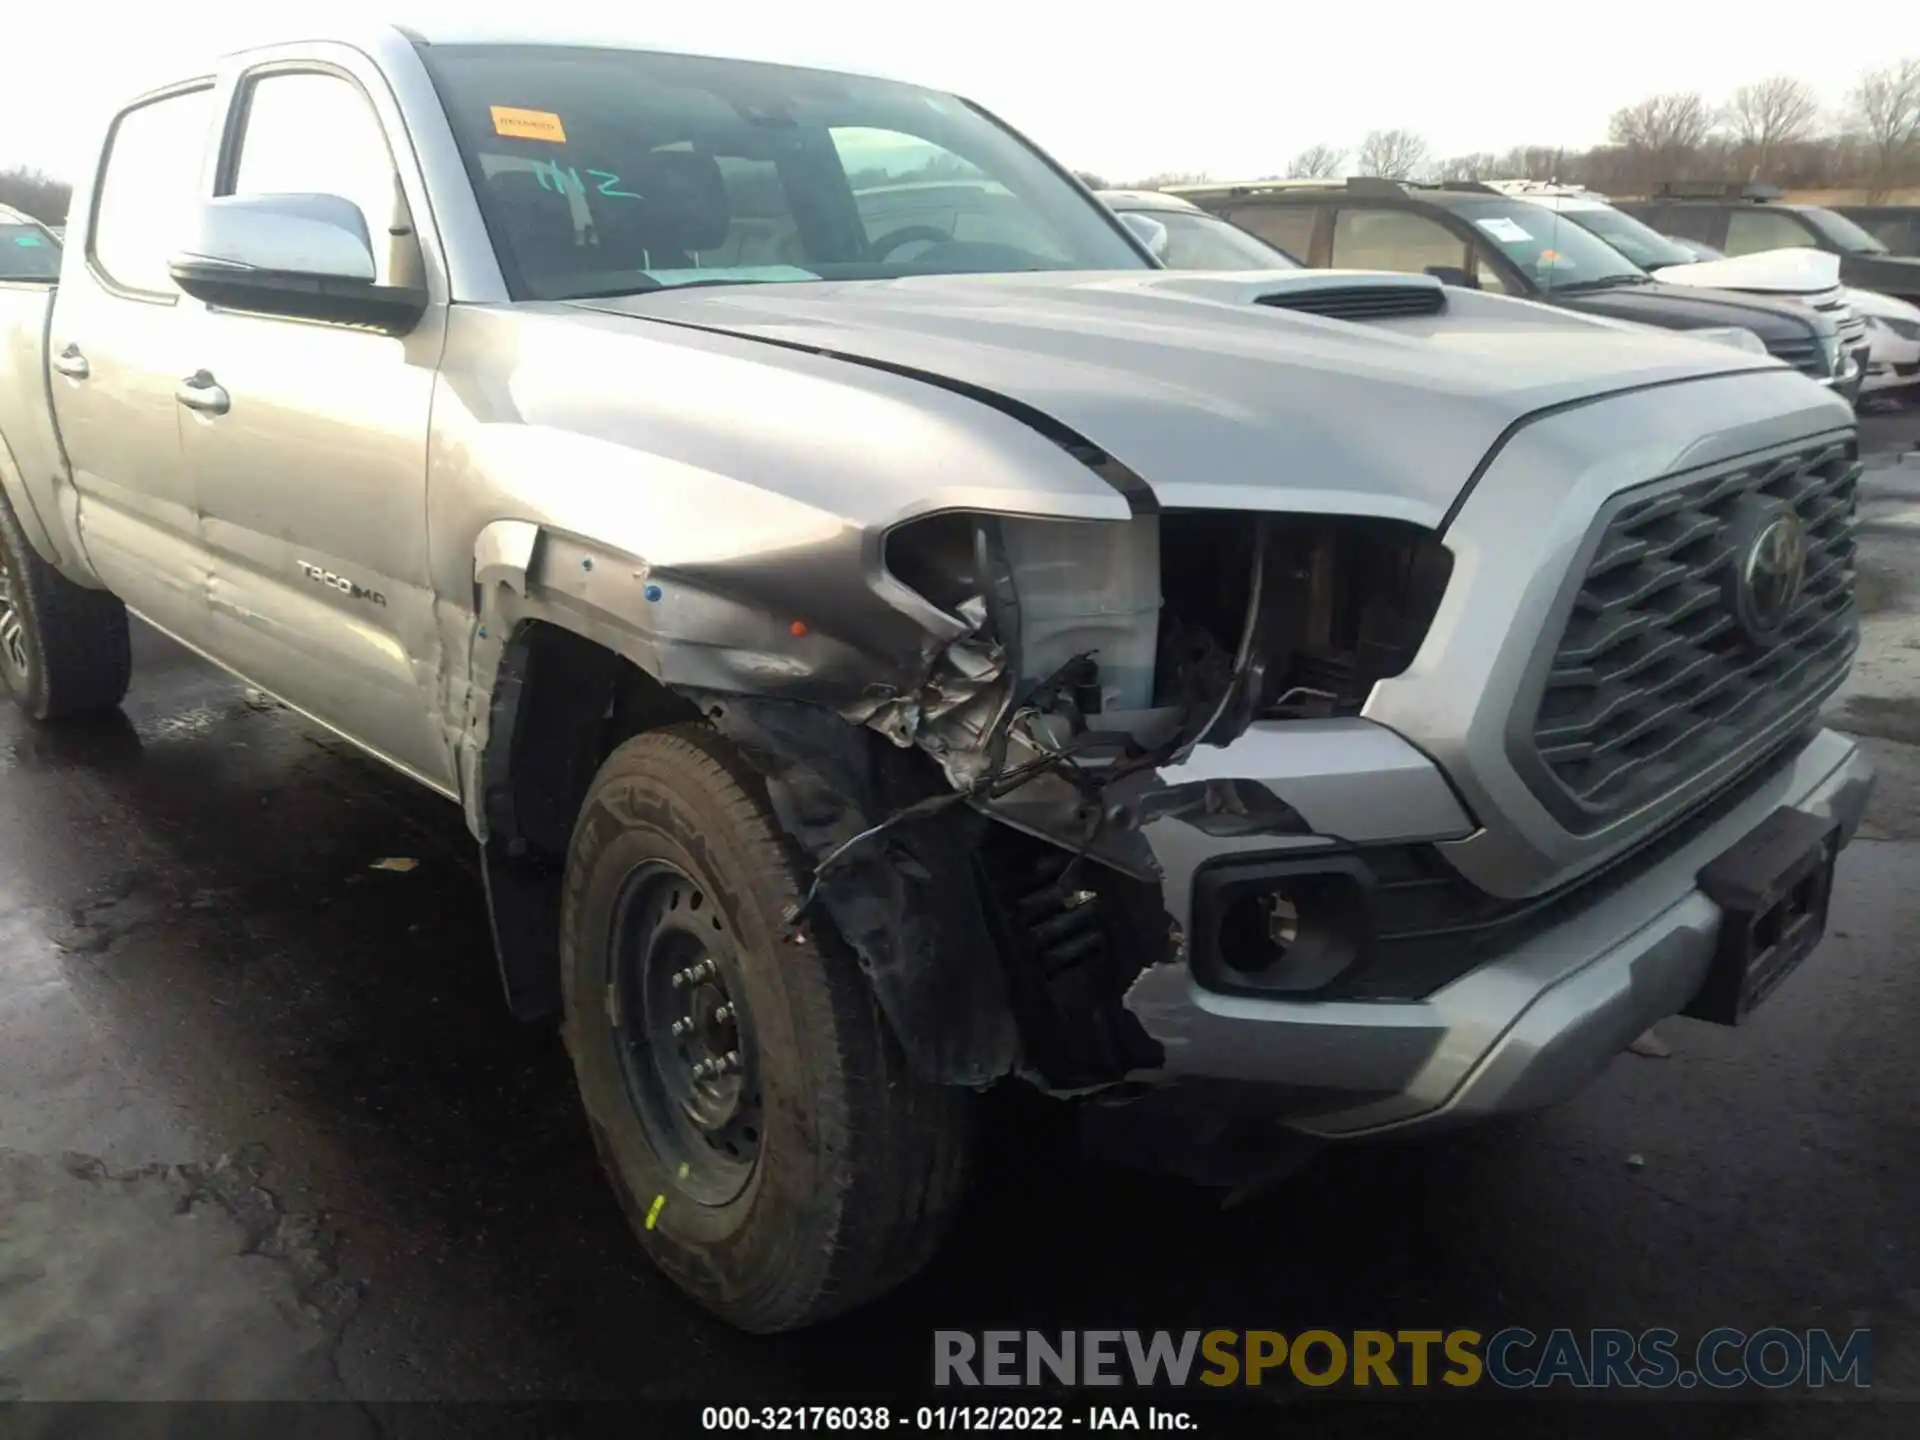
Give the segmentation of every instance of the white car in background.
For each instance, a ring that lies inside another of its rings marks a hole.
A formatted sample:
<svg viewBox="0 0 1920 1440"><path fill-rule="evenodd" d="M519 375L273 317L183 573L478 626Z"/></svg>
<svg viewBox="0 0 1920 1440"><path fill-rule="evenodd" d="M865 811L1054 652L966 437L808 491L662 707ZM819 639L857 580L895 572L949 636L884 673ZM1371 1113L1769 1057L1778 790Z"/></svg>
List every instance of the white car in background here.
<svg viewBox="0 0 1920 1440"><path fill-rule="evenodd" d="M1840 257L1808 247L1765 252L1734 258L1703 254L1704 247L1671 238L1611 205L1606 196L1575 186L1525 180L1488 181L1486 187L1553 210L1592 233L1665 283L1774 296L1797 301L1830 316L1839 332L1843 350L1856 361L1862 374L1849 388L1854 395L1877 387L1870 383L1875 365L1890 365L1875 353L1867 316L1882 304L1914 310L1900 301L1843 287L1839 281Z"/></svg>
<svg viewBox="0 0 1920 1440"><path fill-rule="evenodd" d="M1870 352L1862 394L1906 391L1920 397L1920 307L1890 295L1850 288L1844 290L1849 304L1863 322ZM1811 254L1824 257L1825 252L1796 249L1766 252L1732 259L1699 242L1668 236L1699 263L1693 268L1703 272L1711 265L1745 266L1756 261L1770 261L1776 256Z"/></svg>

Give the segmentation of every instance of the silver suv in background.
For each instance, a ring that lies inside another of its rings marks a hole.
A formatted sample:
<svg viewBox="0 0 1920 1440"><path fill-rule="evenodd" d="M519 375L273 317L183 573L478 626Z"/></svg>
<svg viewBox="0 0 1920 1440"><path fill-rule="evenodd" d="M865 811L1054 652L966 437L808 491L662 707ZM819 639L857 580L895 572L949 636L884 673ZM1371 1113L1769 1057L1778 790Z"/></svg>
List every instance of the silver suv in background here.
<svg viewBox="0 0 1920 1440"><path fill-rule="evenodd" d="M1238 271L1302 269L1302 261L1257 236L1230 223L1181 198L1152 190L1106 190L1096 192L1097 197L1146 239L1151 252L1170 269Z"/></svg>
<svg viewBox="0 0 1920 1440"><path fill-rule="evenodd" d="M1425 1130L1561 1099L1663 1016L1737 1023L1818 945L1837 857L1860 821L1871 773L1852 741L1818 724L1855 651L1853 415L1834 395L1767 357L1398 274L1171 272L1060 166L972 104L909 85L810 70L467 31L311 33L211 60L120 106L100 132L58 279L0 284L0 680L44 724L117 705L131 680L130 614L223 664L459 807L479 849L503 990L518 1015L559 1018L595 1144L646 1253L698 1302L755 1331L806 1325L883 1293L931 1256L964 1188L980 1089L1020 1082L1121 1126L1177 1116L1176 1137L1266 1165L1285 1132L1330 1138ZM917 180L962 181L994 201L976 229L907 201Z"/></svg>

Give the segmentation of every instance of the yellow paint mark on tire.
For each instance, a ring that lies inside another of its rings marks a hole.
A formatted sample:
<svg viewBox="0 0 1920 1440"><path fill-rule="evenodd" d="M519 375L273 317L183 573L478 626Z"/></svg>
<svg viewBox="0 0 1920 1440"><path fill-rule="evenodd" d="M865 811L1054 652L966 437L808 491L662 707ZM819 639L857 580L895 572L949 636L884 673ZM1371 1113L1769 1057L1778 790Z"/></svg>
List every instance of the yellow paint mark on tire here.
<svg viewBox="0 0 1920 1440"><path fill-rule="evenodd" d="M666 1197L662 1194L657 1194L648 1210L645 1221L645 1228L650 1231L655 1228L658 1218L664 1207Z"/></svg>

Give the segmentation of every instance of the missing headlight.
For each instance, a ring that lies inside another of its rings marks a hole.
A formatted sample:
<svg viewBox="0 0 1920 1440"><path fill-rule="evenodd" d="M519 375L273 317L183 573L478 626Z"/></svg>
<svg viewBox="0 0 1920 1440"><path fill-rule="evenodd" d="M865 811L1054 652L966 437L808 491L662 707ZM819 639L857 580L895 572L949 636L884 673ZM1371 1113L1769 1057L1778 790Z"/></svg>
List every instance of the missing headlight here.
<svg viewBox="0 0 1920 1440"><path fill-rule="evenodd" d="M1451 574L1452 556L1434 533L1401 521L1276 515L1270 523L1253 663L1240 693L1209 737L1214 744L1230 740L1255 718L1309 718L1358 713L1374 683L1405 671L1425 639ZM1158 702L1192 703L1217 689L1231 673L1231 655L1243 626L1258 528L1247 514L1179 513L1162 516L1162 588L1165 604L1158 672Z"/></svg>

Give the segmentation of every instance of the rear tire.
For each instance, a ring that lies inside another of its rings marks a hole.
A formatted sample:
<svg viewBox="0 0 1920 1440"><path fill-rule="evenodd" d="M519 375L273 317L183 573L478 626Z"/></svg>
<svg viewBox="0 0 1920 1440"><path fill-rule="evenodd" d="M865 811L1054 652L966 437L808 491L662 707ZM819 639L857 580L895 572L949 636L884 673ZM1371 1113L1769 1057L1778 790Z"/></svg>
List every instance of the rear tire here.
<svg viewBox="0 0 1920 1440"><path fill-rule="evenodd" d="M661 1271L707 1309L748 1331L777 1332L812 1324L865 1302L913 1275L939 1247L964 1187L974 1096L915 1078L854 958L826 934L800 944L783 936L782 912L799 897L797 856L772 818L761 782L715 731L686 724L632 738L600 767L576 823L565 881L561 944L565 1033L594 1137L606 1169L647 1253Z"/></svg>
<svg viewBox="0 0 1920 1440"><path fill-rule="evenodd" d="M76 585L40 558L31 546L8 502L0 495L0 684L21 708L37 721L53 721L114 710L125 696L131 677L129 625L124 605L109 593Z"/></svg>

